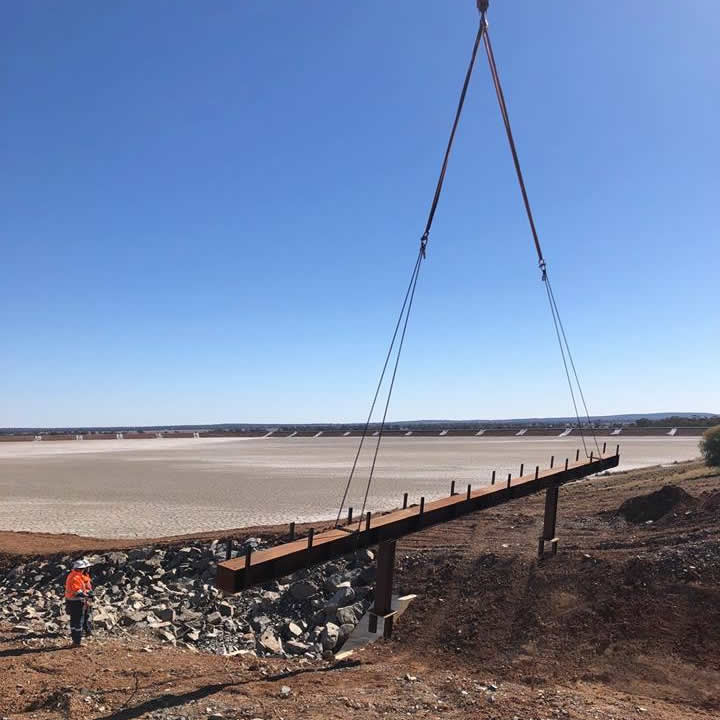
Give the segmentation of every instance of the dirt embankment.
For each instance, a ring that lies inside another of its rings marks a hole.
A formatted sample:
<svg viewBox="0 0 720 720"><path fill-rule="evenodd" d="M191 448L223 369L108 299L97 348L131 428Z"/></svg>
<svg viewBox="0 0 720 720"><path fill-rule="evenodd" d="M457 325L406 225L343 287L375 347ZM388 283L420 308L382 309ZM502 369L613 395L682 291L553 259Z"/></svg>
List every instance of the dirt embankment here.
<svg viewBox="0 0 720 720"><path fill-rule="evenodd" d="M150 639L96 640L79 654L59 649L59 641L0 632L0 714L15 717L121 720L149 717L168 720L178 718L309 718L531 718L566 717L580 720L643 718L671 720L720 717L720 539L718 534L720 475L696 464L596 477L561 489L558 522L560 553L539 563L534 556L542 520L543 498L539 495L454 521L406 538L398 546L396 588L419 596L398 624L394 640L369 646L343 664L303 660L263 660L242 656L226 658L160 647ZM659 517L631 522L625 517L641 518L662 508Z"/></svg>

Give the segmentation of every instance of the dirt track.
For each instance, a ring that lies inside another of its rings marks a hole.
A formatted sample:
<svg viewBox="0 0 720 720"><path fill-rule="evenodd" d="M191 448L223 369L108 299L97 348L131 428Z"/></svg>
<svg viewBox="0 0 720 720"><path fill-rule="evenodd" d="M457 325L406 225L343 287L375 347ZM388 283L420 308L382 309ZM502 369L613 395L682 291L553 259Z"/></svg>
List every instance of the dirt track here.
<svg viewBox="0 0 720 720"><path fill-rule="evenodd" d="M720 474L696 466L680 466L596 478L561 489L558 525L560 554L538 565L534 557L542 513L542 497L531 497L410 536L398 547L398 590L420 595L397 626L395 639L362 650L346 665L215 657L159 648L151 639L129 638L126 643L97 639L81 652L57 649L64 643L56 638L24 637L8 630L0 634L0 715L40 718L205 718L216 712L228 718L497 718L657 718L661 720L720 717L720 544L716 503L680 507L653 524L631 525L615 513L624 500L672 483L698 498L720 491ZM1 536L2 550L27 554L48 546L48 539L20 535L10 544ZM99 548L98 541L65 538L52 549ZM292 688L289 698L279 697L283 684ZM102 548L119 545L106 540Z"/></svg>

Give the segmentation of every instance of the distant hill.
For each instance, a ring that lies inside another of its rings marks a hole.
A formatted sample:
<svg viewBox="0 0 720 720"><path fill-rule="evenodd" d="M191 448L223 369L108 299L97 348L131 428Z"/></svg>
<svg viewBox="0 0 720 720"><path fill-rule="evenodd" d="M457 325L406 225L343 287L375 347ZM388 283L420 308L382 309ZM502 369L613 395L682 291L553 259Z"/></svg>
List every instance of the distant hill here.
<svg viewBox="0 0 720 720"><path fill-rule="evenodd" d="M317 430L330 429L357 430L363 427L363 423L218 423L212 424L137 426L109 426L99 427L85 426L42 428L0 428L0 435L73 434L145 432L250 431L283 429L288 430ZM720 415L715 413L681 412L661 413L631 413L590 417L597 426L695 426L705 427L720 422ZM576 417L562 417L456 420L440 419L395 421L385 424L388 429L415 429L440 427L454 429L512 426L556 426L577 425Z"/></svg>
<svg viewBox="0 0 720 720"><path fill-rule="evenodd" d="M690 419L704 420L708 418L720 418L720 414L705 412L658 412L654 413L631 413L611 415L591 415L591 420L596 423L603 424L614 424L623 425L637 422L645 419L653 422L674 419L692 420ZM568 424L577 424L576 417L557 417L516 418L508 419L479 419L458 421L454 420L425 420L409 421L403 424L411 425L415 424L428 425L462 423L467 423L475 425L530 425L543 424L547 425Z"/></svg>

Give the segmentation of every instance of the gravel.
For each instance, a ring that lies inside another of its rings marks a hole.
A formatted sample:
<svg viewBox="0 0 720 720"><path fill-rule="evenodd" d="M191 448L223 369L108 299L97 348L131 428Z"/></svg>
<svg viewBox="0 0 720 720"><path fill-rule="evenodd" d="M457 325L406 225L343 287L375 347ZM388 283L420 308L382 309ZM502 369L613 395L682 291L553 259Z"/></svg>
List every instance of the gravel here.
<svg viewBox="0 0 720 720"><path fill-rule="evenodd" d="M370 606L371 591L367 584L373 574L373 553L365 550L325 564L232 596L225 596L213 586L217 562L225 560L225 545L215 541L164 549L149 546L124 552L109 552L85 557L93 564L91 571L95 592L93 609L95 630L98 634L117 635L149 632L164 643L221 654L253 653L262 656L304 655L315 659L339 649ZM68 555L50 560L41 559L19 565L0 575L0 591L5 600L0 606L0 619L14 626L31 627L51 635L68 633L68 620L64 610L64 581L76 557ZM255 549L264 547L258 538L248 538L236 551L241 557L249 544Z"/></svg>

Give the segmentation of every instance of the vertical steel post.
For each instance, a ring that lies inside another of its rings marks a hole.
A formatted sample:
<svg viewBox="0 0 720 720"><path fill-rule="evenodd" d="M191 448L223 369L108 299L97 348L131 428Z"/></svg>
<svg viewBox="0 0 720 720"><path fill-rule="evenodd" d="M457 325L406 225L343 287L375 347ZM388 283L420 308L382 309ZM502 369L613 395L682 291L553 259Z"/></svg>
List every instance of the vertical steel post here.
<svg viewBox="0 0 720 720"><path fill-rule="evenodd" d="M551 456L550 463L550 469L552 469L554 465L554 456Z"/></svg>
<svg viewBox="0 0 720 720"><path fill-rule="evenodd" d="M366 531L370 529L371 517L371 511L366 512L366 528L365 526Z"/></svg>
<svg viewBox="0 0 720 720"><path fill-rule="evenodd" d="M550 541L555 537L559 488L556 486L552 486L546 489L545 507L543 536L543 540Z"/></svg>
<svg viewBox="0 0 720 720"><path fill-rule="evenodd" d="M603 445L602 454L604 455L606 451L607 443L608 442L604 442Z"/></svg>
<svg viewBox="0 0 720 720"><path fill-rule="evenodd" d="M492 473L491 485L494 485L495 483L496 476L496 472L494 469Z"/></svg>
<svg viewBox="0 0 720 720"><path fill-rule="evenodd" d="M510 488L511 486L511 482L512 474L510 473L508 473L507 482L507 488Z"/></svg>
<svg viewBox="0 0 720 720"><path fill-rule="evenodd" d="M289 537L290 541L296 540L295 539L295 523L294 521L290 523L289 530Z"/></svg>
<svg viewBox="0 0 720 720"><path fill-rule="evenodd" d="M524 473L524 463L521 463L520 470L520 477L522 477Z"/></svg>
<svg viewBox="0 0 720 720"><path fill-rule="evenodd" d="M390 638L392 633L393 625L392 604L392 596L396 541L390 541L379 543L378 548L374 611L369 617L369 632L377 632L377 616L383 617L383 638Z"/></svg>
<svg viewBox="0 0 720 720"><path fill-rule="evenodd" d="M308 542L307 548L311 548L313 546L314 534L314 528L310 528L307 540Z"/></svg>
<svg viewBox="0 0 720 720"><path fill-rule="evenodd" d="M408 505L408 494L406 491L403 496L403 509L406 509Z"/></svg>
<svg viewBox="0 0 720 720"><path fill-rule="evenodd" d="M353 514L353 509L354 508L350 507L348 509L348 523L349 525L352 524Z"/></svg>
<svg viewBox="0 0 720 720"><path fill-rule="evenodd" d="M232 556L233 542L232 538L227 538L226 545L226 560L230 560Z"/></svg>
<svg viewBox="0 0 720 720"><path fill-rule="evenodd" d="M467 489L467 498L465 499L470 500L471 498L471 491L472 487L471 484L468 484Z"/></svg>
<svg viewBox="0 0 720 720"><path fill-rule="evenodd" d="M455 480L452 480L451 483L450 492L450 496L454 496L455 494Z"/></svg>
<svg viewBox="0 0 720 720"><path fill-rule="evenodd" d="M246 589L250 585L250 570L252 550L252 546L248 546L245 553L245 566L243 576L243 584Z"/></svg>
<svg viewBox="0 0 720 720"><path fill-rule="evenodd" d="M576 462L580 461L579 460L579 458L580 452L578 448L576 451Z"/></svg>
<svg viewBox="0 0 720 720"><path fill-rule="evenodd" d="M558 539L555 537L559 491L559 486L551 486L546 489L543 531L538 541L538 559L542 559L544 555L545 543L550 542L553 555L557 554Z"/></svg>

